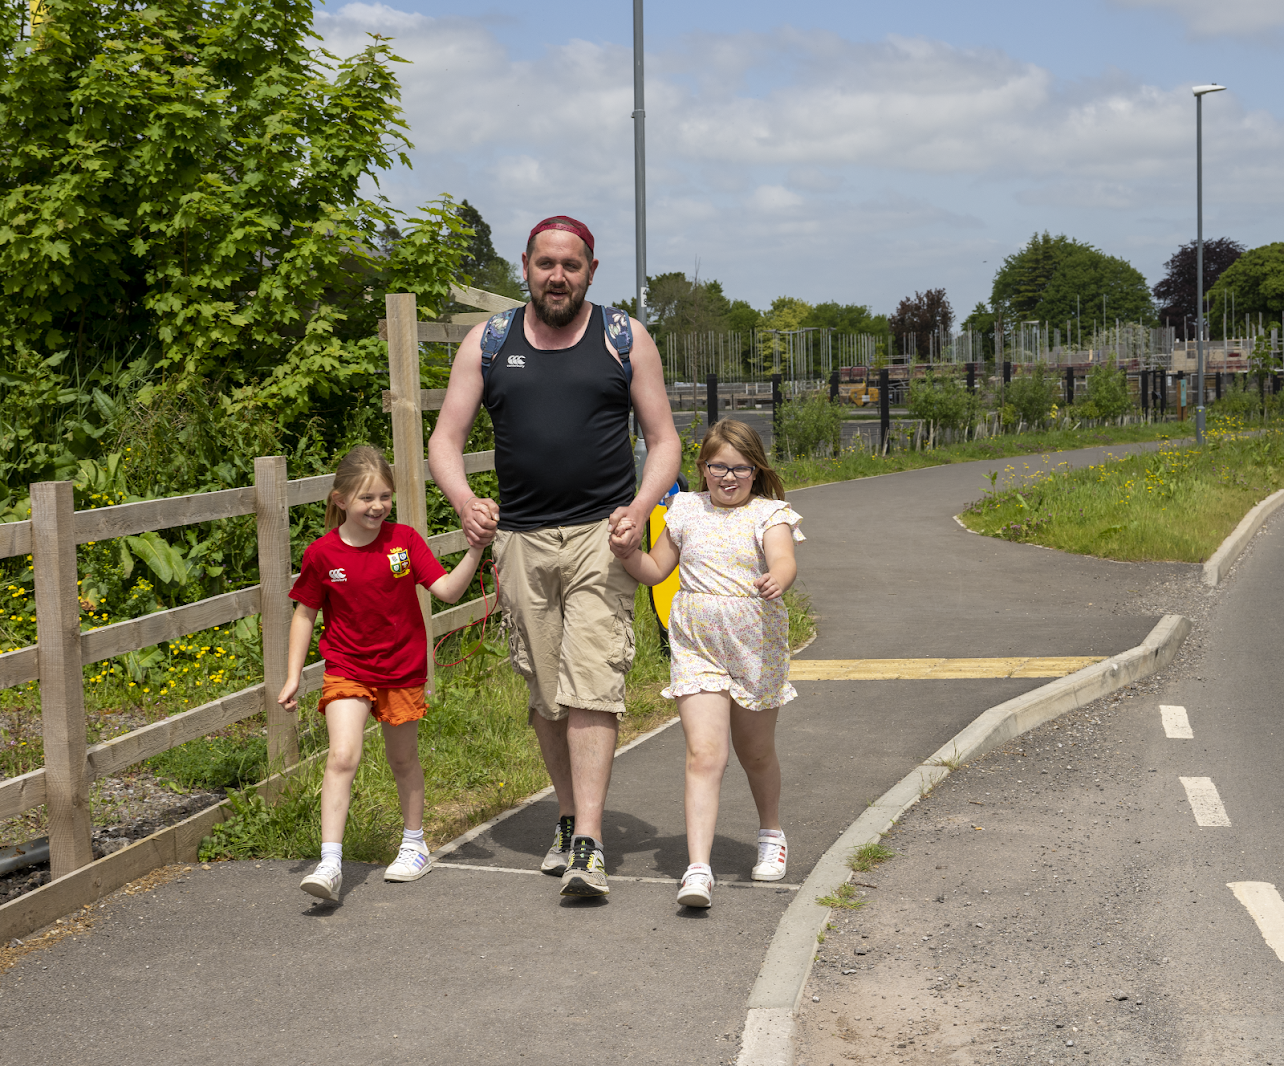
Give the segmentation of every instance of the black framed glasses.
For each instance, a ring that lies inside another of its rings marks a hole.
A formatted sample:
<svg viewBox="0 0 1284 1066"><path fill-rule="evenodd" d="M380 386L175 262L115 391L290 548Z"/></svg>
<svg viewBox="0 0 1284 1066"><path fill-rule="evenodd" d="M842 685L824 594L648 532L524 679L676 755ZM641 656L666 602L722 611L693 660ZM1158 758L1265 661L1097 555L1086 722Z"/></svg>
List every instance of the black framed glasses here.
<svg viewBox="0 0 1284 1066"><path fill-rule="evenodd" d="M724 478L729 472L736 478L742 480L747 479L753 475L757 468L751 465L738 465L733 467L720 463L704 463L707 473L716 478Z"/></svg>

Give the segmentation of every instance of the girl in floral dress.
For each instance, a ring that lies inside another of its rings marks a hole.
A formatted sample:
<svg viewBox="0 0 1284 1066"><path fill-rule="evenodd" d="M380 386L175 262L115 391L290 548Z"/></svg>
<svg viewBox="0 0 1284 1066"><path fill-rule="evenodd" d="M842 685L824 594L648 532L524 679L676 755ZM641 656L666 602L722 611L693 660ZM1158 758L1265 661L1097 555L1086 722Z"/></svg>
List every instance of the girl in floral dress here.
<svg viewBox="0 0 1284 1066"><path fill-rule="evenodd" d="M666 527L649 554L636 550L622 559L626 570L642 583L655 586L678 567L680 587L672 603L669 632L672 655L671 684L661 694L676 701L686 740L685 810L690 864L683 878L677 902L691 907L709 907L714 878L709 862L723 777L732 745L747 776L760 821L754 880L779 881L786 872L786 840L779 821L780 769L775 747L775 729L780 706L797 696L789 681L788 613L781 597L797 577L793 542L805 539L797 529L800 518L784 500L781 480L769 466L761 439L752 428L736 420L721 420L706 432L698 462L702 491L677 494L667 512ZM623 545L623 522L612 537Z"/></svg>

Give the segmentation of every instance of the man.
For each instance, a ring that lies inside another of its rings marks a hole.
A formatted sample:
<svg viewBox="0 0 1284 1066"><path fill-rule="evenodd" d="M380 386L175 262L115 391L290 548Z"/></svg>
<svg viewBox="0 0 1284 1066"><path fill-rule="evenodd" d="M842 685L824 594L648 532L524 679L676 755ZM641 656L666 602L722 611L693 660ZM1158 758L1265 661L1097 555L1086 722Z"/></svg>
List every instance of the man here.
<svg viewBox="0 0 1284 1066"><path fill-rule="evenodd" d="M521 265L532 299L516 313L485 373L482 340L486 325L478 325L460 346L428 454L432 476L457 512L470 545L493 543L512 665L526 678L530 693L529 716L559 802L559 827L541 870L562 877L563 896L605 896L608 892L601 823L624 702L624 682L633 658L632 613L636 584L612 552L607 534L623 516L633 520L627 551L636 546L651 509L674 482L682 453L668 402L658 350L641 323L630 319L633 342L627 365L609 339L603 309L584 300L598 264L591 232L577 220L557 215L533 227ZM494 421L500 503L474 495L464 473L462 451L482 402ZM646 463L637 495L628 426L630 401L648 446Z"/></svg>

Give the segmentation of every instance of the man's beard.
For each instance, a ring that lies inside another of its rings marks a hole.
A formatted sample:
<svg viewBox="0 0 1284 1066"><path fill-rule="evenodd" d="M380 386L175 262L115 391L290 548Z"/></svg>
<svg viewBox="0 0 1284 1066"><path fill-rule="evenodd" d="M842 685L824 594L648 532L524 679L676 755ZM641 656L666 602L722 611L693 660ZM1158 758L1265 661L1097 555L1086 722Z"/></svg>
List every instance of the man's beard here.
<svg viewBox="0 0 1284 1066"><path fill-rule="evenodd" d="M532 296L531 303L539 320L552 329L563 329L575 320L583 305L587 290L577 292L570 289L568 301L560 306L551 306L545 301L544 296Z"/></svg>

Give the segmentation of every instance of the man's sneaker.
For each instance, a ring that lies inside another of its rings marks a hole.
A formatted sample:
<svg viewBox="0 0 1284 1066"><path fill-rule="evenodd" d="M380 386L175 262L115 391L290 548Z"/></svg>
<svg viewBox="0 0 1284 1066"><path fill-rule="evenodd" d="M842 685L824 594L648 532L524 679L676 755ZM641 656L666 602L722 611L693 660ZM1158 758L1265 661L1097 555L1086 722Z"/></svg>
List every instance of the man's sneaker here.
<svg viewBox="0 0 1284 1066"><path fill-rule="evenodd" d="M603 851L592 837L578 835L573 837L570 862L562 878L561 894L565 896L596 897L609 894Z"/></svg>
<svg viewBox="0 0 1284 1066"><path fill-rule="evenodd" d="M340 866L321 863L313 872L301 881L300 888L311 895L322 899L338 902L340 889L342 884L342 872Z"/></svg>
<svg viewBox="0 0 1284 1066"><path fill-rule="evenodd" d="M548 851L541 865L541 871L546 874L560 876L564 874L571 859L571 850L575 820L573 815L564 815L559 818L552 847Z"/></svg>
<svg viewBox="0 0 1284 1066"><path fill-rule="evenodd" d="M711 904L711 895L714 879L711 869L707 864L691 864L684 875L677 898L678 905L696 908L708 908Z"/></svg>
<svg viewBox="0 0 1284 1066"><path fill-rule="evenodd" d="M787 845L783 833L777 836L760 831L758 838L758 862L753 868L751 876L754 881L776 881L782 879L786 872L786 859Z"/></svg>
<svg viewBox="0 0 1284 1066"><path fill-rule="evenodd" d="M423 842L403 840L396 859L385 871L384 880L394 882L409 882L424 876L432 867L429 848Z"/></svg>

